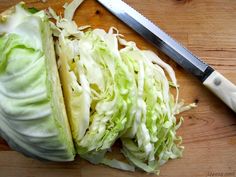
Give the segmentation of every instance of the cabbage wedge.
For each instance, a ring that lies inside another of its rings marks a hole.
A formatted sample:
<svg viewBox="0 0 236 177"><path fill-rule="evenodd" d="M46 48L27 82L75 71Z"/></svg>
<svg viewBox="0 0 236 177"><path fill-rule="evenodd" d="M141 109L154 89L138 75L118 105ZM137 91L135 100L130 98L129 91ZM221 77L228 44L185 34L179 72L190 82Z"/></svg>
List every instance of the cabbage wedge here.
<svg viewBox="0 0 236 177"><path fill-rule="evenodd" d="M31 13L24 7L24 3L20 3L0 15L0 106L0 134L8 143L12 148L23 153L28 156L36 158L57 161L70 161L74 159L74 148L66 113L58 72L56 64L54 48L51 32L48 19L44 11L40 11L35 13Z"/></svg>
<svg viewBox="0 0 236 177"><path fill-rule="evenodd" d="M66 103L69 118L76 149L79 155L93 163L98 163L102 161L105 153L113 144L124 131L128 120L127 117L127 113L131 107L134 97L135 81L131 79L129 71L122 61L118 50L118 41L115 35L106 33L104 30L96 29L92 31L82 32L81 33L80 37L72 40L61 35L60 34L58 43L59 67Z"/></svg>

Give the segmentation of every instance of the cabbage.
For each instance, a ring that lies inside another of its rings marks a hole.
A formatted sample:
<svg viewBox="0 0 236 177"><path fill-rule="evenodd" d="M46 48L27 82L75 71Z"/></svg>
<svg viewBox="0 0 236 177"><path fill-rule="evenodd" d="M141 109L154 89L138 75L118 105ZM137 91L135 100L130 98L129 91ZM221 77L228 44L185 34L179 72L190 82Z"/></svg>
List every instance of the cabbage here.
<svg viewBox="0 0 236 177"><path fill-rule="evenodd" d="M70 161L74 159L74 149L69 126L66 114L60 82L56 65L54 50L51 32L46 14L42 11L32 14L25 8L23 2L19 4L0 15L0 101L0 135L5 139L12 148L25 154L36 158L57 161Z"/></svg>
<svg viewBox="0 0 236 177"><path fill-rule="evenodd" d="M183 146L181 146L181 137L176 135L176 130L180 127L182 120L177 121L175 115L182 111L187 110L195 106L194 104L185 107L182 102L178 103L178 87L174 71L169 65L164 62L153 52L141 50L137 48L135 42L127 42L113 26L107 33L101 29L88 29L88 26L78 27L75 22L71 20L76 8L70 4L66 8L65 12L69 14L70 18L66 18L58 17L52 9L48 9L51 15L56 20L56 24L51 24L54 34L58 38L56 44L57 48L56 52L59 57L58 65L59 69L66 102L66 106L71 127L72 135L75 145L77 153L82 157L96 164L100 163L124 170L134 171L134 166L149 173L154 173L158 174L160 166L170 159L178 158L182 156ZM106 153L118 138L122 140L122 152L131 164L126 164L115 159L107 159ZM171 94L170 86L176 87L176 98ZM71 3L79 3L74 1Z"/></svg>
<svg viewBox="0 0 236 177"><path fill-rule="evenodd" d="M178 100L179 94L177 81L173 69L152 51L139 49L133 41L127 42L119 32L112 26L107 33L102 29L91 29L87 26L78 27L72 19L76 9L83 0L75 0L65 6L65 18L56 15L52 8L48 8L48 15L55 19L55 23L49 22L44 11L30 10L33 14L23 8L23 4L18 4L15 8L0 16L0 74L0 135L7 140L11 147L33 157L56 161L73 161L75 153L95 164L101 163L119 169L131 171L138 168L149 173L159 174L160 167L170 159L175 159L182 156L183 148L181 144L181 137L175 134L184 119L177 120L175 115L196 106L192 104L186 106ZM121 139L122 145L121 151L129 163L123 162L116 159L111 159L106 156L106 152L110 150L117 139ZM55 43L58 60L59 79L49 24L56 39ZM171 92L171 87L175 88L176 93L174 98ZM61 90L62 83L63 95Z"/></svg>

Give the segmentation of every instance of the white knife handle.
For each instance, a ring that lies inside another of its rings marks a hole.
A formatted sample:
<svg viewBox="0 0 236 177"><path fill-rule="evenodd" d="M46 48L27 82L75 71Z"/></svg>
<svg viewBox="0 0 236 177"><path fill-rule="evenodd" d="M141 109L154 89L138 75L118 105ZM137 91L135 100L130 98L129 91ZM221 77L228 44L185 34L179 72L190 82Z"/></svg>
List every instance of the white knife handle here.
<svg viewBox="0 0 236 177"><path fill-rule="evenodd" d="M208 88L222 100L226 104L235 112L236 112L236 85L235 85L218 72L217 71L213 71L209 77L202 83Z"/></svg>

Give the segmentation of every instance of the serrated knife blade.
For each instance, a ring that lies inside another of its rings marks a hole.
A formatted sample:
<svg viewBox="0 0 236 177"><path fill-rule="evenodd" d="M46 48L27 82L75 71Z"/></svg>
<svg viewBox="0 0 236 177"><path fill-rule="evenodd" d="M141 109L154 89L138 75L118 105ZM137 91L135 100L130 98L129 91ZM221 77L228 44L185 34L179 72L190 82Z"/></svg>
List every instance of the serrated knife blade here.
<svg viewBox="0 0 236 177"><path fill-rule="evenodd" d="M234 111L236 112L236 86L222 75L200 59L172 38L166 33L153 23L141 14L127 4L121 0L96 0L101 4L113 14L147 40L164 53L171 58L188 72L192 74L198 78L202 83L219 97L223 101Z"/></svg>

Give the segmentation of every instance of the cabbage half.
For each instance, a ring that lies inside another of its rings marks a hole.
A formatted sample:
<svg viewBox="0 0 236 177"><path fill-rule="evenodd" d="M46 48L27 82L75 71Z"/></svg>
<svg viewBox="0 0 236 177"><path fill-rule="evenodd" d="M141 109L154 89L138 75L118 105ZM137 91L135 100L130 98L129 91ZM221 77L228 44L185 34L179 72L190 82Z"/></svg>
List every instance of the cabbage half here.
<svg viewBox="0 0 236 177"><path fill-rule="evenodd" d="M21 3L5 12L0 15L0 106L0 134L8 143L12 148L25 154L37 158L58 161L70 161L74 159L74 148L71 136L70 129L66 115L63 97L55 59L53 43L51 33L46 14L42 11L32 14L24 8L24 4Z"/></svg>

